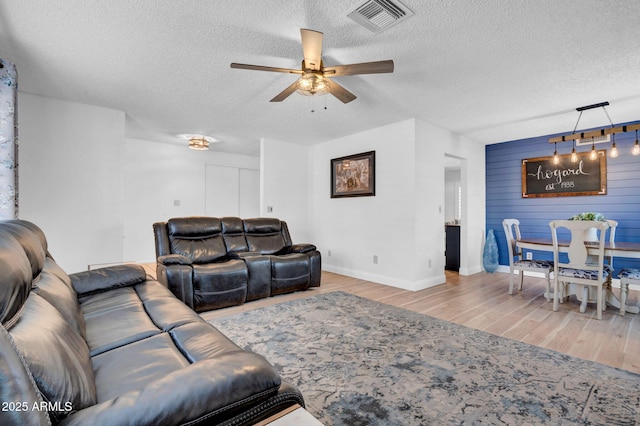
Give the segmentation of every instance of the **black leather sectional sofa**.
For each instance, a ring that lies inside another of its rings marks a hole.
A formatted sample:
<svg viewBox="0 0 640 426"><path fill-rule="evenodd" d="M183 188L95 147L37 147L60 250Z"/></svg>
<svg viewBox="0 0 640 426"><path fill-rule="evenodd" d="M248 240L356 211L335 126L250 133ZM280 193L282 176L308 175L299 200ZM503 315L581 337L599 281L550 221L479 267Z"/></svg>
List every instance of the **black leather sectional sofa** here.
<svg viewBox="0 0 640 426"><path fill-rule="evenodd" d="M281 380L274 368L260 355L241 349L173 295L165 286L148 278L143 268L133 265L122 265L68 275L59 267L48 252L45 234L32 223L23 221L0 221L0 403L0 425L146 425L207 424L238 425L251 424L296 403L304 406L303 398L297 389Z"/></svg>
<svg viewBox="0 0 640 426"><path fill-rule="evenodd" d="M280 294L320 286L321 255L313 244L293 244L286 223L276 218L241 219L237 217L184 217L170 219L166 222L158 222L153 225L155 238L158 280L164 284L179 298L198 312L241 304L245 302Z"/></svg>

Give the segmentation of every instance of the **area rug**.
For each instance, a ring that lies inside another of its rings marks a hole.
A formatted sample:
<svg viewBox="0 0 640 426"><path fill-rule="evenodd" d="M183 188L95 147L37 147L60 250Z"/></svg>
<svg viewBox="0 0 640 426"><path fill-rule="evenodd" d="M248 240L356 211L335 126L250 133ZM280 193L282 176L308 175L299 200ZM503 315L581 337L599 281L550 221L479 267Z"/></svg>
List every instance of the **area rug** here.
<svg viewBox="0 0 640 426"><path fill-rule="evenodd" d="M297 386L304 395L307 410L326 425L473 425L572 424L623 425L640 424L640 375L493 335L342 292L333 292L249 311L209 321L240 346L263 355L277 368L283 378Z"/></svg>

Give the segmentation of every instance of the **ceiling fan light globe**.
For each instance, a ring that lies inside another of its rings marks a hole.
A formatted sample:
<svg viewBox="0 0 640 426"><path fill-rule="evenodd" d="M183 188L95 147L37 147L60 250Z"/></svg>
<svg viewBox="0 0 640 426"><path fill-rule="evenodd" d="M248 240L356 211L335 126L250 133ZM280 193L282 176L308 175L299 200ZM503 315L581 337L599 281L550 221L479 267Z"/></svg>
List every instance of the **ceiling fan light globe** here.
<svg viewBox="0 0 640 426"><path fill-rule="evenodd" d="M317 73L305 73L298 81L296 92L306 96L324 95L330 92L330 87L328 79L322 75Z"/></svg>

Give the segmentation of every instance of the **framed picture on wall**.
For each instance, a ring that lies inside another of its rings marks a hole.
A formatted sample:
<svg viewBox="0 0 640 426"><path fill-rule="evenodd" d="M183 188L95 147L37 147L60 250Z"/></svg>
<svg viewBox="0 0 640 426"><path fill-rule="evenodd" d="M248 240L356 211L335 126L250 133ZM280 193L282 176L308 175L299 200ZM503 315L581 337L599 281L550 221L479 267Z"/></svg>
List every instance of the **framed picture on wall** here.
<svg viewBox="0 0 640 426"><path fill-rule="evenodd" d="M331 198L369 196L375 196L375 151L371 151L358 154L337 158L331 160Z"/></svg>
<svg viewBox="0 0 640 426"><path fill-rule="evenodd" d="M559 162L555 164L552 156L526 159L522 159L522 198L603 195L607 194L607 162L606 150L597 150L597 159L591 160L590 151L578 152L578 161L571 162L571 154L563 154L558 156Z"/></svg>

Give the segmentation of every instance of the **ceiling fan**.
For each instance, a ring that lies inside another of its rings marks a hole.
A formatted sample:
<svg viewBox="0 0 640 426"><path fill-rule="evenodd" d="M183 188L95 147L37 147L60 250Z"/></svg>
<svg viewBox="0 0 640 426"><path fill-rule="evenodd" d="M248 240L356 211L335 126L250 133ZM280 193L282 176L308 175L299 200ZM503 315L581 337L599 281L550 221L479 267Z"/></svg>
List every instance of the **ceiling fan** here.
<svg viewBox="0 0 640 426"><path fill-rule="evenodd" d="M322 54L323 32L306 29L301 29L302 50L304 58L300 69L293 69L235 63L231 63L231 68L298 74L302 76L270 101L272 102L281 102L296 91L307 96L319 95L330 93L344 103L350 102L357 97L339 84L330 79L334 77L363 74L392 73L394 69L394 62L390 60L325 67L321 58Z"/></svg>

